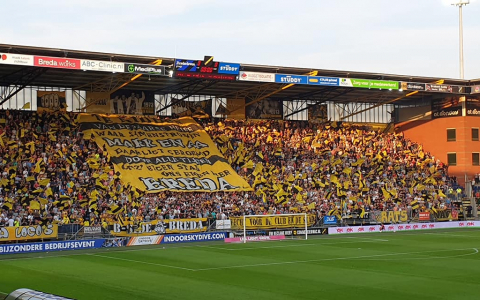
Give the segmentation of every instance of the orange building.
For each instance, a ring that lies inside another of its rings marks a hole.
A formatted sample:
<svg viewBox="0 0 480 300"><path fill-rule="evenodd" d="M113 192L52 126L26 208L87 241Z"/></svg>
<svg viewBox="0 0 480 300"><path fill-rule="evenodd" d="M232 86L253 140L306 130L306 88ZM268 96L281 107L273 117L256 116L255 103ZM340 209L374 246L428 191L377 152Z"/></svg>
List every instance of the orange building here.
<svg viewBox="0 0 480 300"><path fill-rule="evenodd" d="M399 108L398 121L395 126L395 131L398 133L402 132L406 138L422 144L425 151L429 152L437 158L449 165L448 171L450 176L456 176L459 184L465 187L465 180L473 181L475 174L480 174L480 142L479 138L480 118L480 108L476 99L468 99L468 102L460 102L458 107L449 107L441 106L437 110L434 103L430 106ZM457 108L460 108L456 113L454 112ZM441 103L446 103L442 99Z"/></svg>

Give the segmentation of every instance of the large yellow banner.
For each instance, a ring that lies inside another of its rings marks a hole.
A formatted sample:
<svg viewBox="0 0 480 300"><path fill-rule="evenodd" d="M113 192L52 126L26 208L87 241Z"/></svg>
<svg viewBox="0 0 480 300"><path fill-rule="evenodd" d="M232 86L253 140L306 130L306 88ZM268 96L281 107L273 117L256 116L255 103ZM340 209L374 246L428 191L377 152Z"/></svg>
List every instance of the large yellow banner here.
<svg viewBox="0 0 480 300"><path fill-rule="evenodd" d="M193 218L189 219L176 219L156 220L149 222L141 222L137 223L128 221L121 223L116 222L110 225L109 226L110 233L115 236L120 236L124 237L129 236L146 236L179 233L190 233L205 232L208 228L207 218Z"/></svg>
<svg viewBox="0 0 480 300"><path fill-rule="evenodd" d="M209 136L200 125L190 118L185 118L164 122L152 117L135 117L80 114L79 120L86 139L93 138L99 147L105 147L115 167L115 171L120 173L120 177L123 182L148 193L160 192L166 190L183 192L194 191L210 192L219 191L249 191L253 189L231 167L228 162L219 151Z"/></svg>
<svg viewBox="0 0 480 300"><path fill-rule="evenodd" d="M57 238L58 234L58 225L54 224L44 226L38 225L27 226L11 227L0 227L0 242L9 241L27 240L42 239L46 239Z"/></svg>
<svg viewBox="0 0 480 300"><path fill-rule="evenodd" d="M248 216L246 218L246 229L263 229L286 228L305 228L305 215L293 215L285 216L279 215L277 216L254 216L256 217ZM231 223L231 229L244 229L243 220L243 216L241 217L230 217ZM307 226L313 226L316 220L316 216L312 214L307 214Z"/></svg>

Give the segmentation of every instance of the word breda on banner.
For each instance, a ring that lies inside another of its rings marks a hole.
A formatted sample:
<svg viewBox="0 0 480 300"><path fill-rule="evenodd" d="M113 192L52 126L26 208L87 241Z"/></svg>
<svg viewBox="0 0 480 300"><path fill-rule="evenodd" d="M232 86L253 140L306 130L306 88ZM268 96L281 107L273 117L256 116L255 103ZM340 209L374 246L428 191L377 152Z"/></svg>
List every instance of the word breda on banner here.
<svg viewBox="0 0 480 300"><path fill-rule="evenodd" d="M209 136L202 127L191 118L183 118L166 122L162 122L156 118L95 115L89 115L81 114L79 118L81 129L85 135L85 139L93 138L99 147L105 147L116 172L120 172L120 177L123 182L148 193L153 193L166 190L175 191L200 191L204 192L223 191L252 191L248 183L235 172L219 151Z"/></svg>

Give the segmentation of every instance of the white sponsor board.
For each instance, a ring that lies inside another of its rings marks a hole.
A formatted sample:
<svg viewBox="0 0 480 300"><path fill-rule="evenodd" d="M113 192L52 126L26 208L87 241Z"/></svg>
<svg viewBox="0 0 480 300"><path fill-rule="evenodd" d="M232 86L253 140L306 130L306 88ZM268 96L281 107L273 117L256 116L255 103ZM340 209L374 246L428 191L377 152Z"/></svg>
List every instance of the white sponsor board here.
<svg viewBox="0 0 480 300"><path fill-rule="evenodd" d="M271 73L250 72L248 72L240 71L239 76L239 80L248 81L267 82L275 82L275 74Z"/></svg>
<svg viewBox="0 0 480 300"><path fill-rule="evenodd" d="M81 62L80 68L83 70L99 71L110 72L124 72L124 63L115 62L109 61L104 61L88 60L82 59Z"/></svg>
<svg viewBox="0 0 480 300"><path fill-rule="evenodd" d="M84 234L100 234L101 232L101 226L88 226L84 227Z"/></svg>
<svg viewBox="0 0 480 300"><path fill-rule="evenodd" d="M9 53L0 53L0 64L22 65L29 66L33 66L34 64L34 56L32 55L17 54Z"/></svg>
<svg viewBox="0 0 480 300"><path fill-rule="evenodd" d="M159 243L163 240L163 235L156 235L154 236L146 236L134 237L130 238L129 242L128 242L127 246L149 245L161 244Z"/></svg>
<svg viewBox="0 0 480 300"><path fill-rule="evenodd" d="M400 231L421 230L451 228L474 227L480 227L480 221L455 221L453 222L422 223L396 224L385 225L385 231ZM380 225L372 225L368 226L362 226L340 227L328 227L328 234L340 234L357 233L376 232L380 232Z"/></svg>
<svg viewBox="0 0 480 300"><path fill-rule="evenodd" d="M216 229L231 229L231 220L217 220L216 223Z"/></svg>

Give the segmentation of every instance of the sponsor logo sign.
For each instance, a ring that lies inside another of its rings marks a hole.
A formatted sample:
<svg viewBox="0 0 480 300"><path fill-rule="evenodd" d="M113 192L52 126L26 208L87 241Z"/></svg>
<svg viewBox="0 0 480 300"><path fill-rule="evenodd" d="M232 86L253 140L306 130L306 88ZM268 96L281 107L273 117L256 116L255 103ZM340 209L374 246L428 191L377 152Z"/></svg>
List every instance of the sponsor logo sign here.
<svg viewBox="0 0 480 300"><path fill-rule="evenodd" d="M424 83L405 82L404 82L401 82L401 88L402 90L415 91L424 91L425 89L426 88Z"/></svg>
<svg viewBox="0 0 480 300"><path fill-rule="evenodd" d="M90 249L101 248L103 243L104 243L104 239L99 239L97 240L68 241L45 242L43 243L28 243L14 244L0 245L0 254L16 254L20 253L43 252L58 251L67 250L71 250Z"/></svg>
<svg viewBox="0 0 480 300"><path fill-rule="evenodd" d="M480 227L480 221L461 222L455 221L450 222L430 223L422 223L400 224L392 224L385 227L385 231L396 231L419 230L423 230L443 228L473 227ZM328 234L338 234L353 233L376 232L380 232L380 225L375 225L371 226L363 226L341 227L328 227Z"/></svg>
<svg viewBox="0 0 480 300"><path fill-rule="evenodd" d="M339 78L331 77L324 77L312 76L308 76L308 84L314 85L333 86L338 86L339 84Z"/></svg>
<svg viewBox="0 0 480 300"><path fill-rule="evenodd" d="M459 101L459 96L450 96L439 100L432 101L432 118L454 117L458 116L462 116L462 105Z"/></svg>
<svg viewBox="0 0 480 300"><path fill-rule="evenodd" d="M467 116L480 116L480 99L474 98L468 98L466 104L466 112Z"/></svg>
<svg viewBox="0 0 480 300"><path fill-rule="evenodd" d="M86 226L88 227L84 227L84 234L101 234L102 230L101 232L101 226Z"/></svg>
<svg viewBox="0 0 480 300"><path fill-rule="evenodd" d="M84 70L100 71L111 72L124 72L124 63L108 61L104 61L88 60L82 59L81 62L81 69Z"/></svg>
<svg viewBox="0 0 480 300"><path fill-rule="evenodd" d="M0 242L9 241L29 240L42 239L50 239L58 237L58 224L50 224L45 226L37 225L26 226L12 227L0 227Z"/></svg>
<svg viewBox="0 0 480 300"><path fill-rule="evenodd" d="M337 224L337 220L336 216L324 216L324 224L327 225L335 225Z"/></svg>
<svg viewBox="0 0 480 300"><path fill-rule="evenodd" d="M300 229L296 230L286 230L274 231L270 231L268 232L269 236L285 235L286 236L304 236L305 234L305 230L301 230ZM318 235L327 234L327 230L325 229L308 229L307 232L308 235Z"/></svg>
<svg viewBox="0 0 480 300"><path fill-rule="evenodd" d="M0 53L0 64L20 65L29 66L33 66L34 64L34 56L32 55L17 54L7 53Z"/></svg>
<svg viewBox="0 0 480 300"><path fill-rule="evenodd" d="M308 84L308 76L302 75L289 75L279 74L275 74L275 82L279 83L290 84Z"/></svg>
<svg viewBox="0 0 480 300"><path fill-rule="evenodd" d="M426 88L425 90L429 92L433 92L450 93L462 93L463 89L464 91L463 87L450 85L442 84L425 84Z"/></svg>
<svg viewBox="0 0 480 300"><path fill-rule="evenodd" d="M217 220L216 223L216 229L220 229L223 230L227 229L231 229L231 221L229 220Z"/></svg>
<svg viewBox="0 0 480 300"><path fill-rule="evenodd" d="M252 242L263 241L282 240L286 239L285 238L285 235L274 235L270 236L248 236L246 237L246 241ZM245 241L245 237L237 237L233 238L226 238L223 240L227 243L236 243L243 242Z"/></svg>
<svg viewBox="0 0 480 300"><path fill-rule="evenodd" d="M238 75L240 70L240 64L220 62L218 68L218 73L225 74L231 74Z"/></svg>
<svg viewBox="0 0 480 300"><path fill-rule="evenodd" d="M216 241L223 240L226 238L227 234L224 232L216 232L212 233L203 233L183 234L165 235L162 242L164 244L176 243L191 242L195 242Z"/></svg>
<svg viewBox="0 0 480 300"><path fill-rule="evenodd" d="M278 215L280 216L260 216L250 217L246 218L246 229L254 229L261 228L259 229L278 228L305 228L305 215L296 215L284 216ZM243 217L230 217L232 229L244 229ZM313 226L316 220L316 216L312 214L307 215L307 226Z"/></svg>
<svg viewBox="0 0 480 300"><path fill-rule="evenodd" d="M158 75L167 76L165 66L157 65L139 64L131 63L127 63L123 65L125 69L124 72L126 73L139 74L154 75Z"/></svg>
<svg viewBox="0 0 480 300"><path fill-rule="evenodd" d="M241 71L239 74L238 80L243 81L247 81L266 82L275 82L275 74L270 73L250 72Z"/></svg>
<svg viewBox="0 0 480 300"><path fill-rule="evenodd" d="M176 59L175 62L175 69L178 71L184 71L193 72L197 72L198 67L201 63L201 61L192 60Z"/></svg>
<svg viewBox="0 0 480 300"><path fill-rule="evenodd" d="M127 246L149 245L157 245L161 243L163 239L164 236L162 235L157 235L153 236L148 236L132 237L130 238L128 243Z"/></svg>
<svg viewBox="0 0 480 300"><path fill-rule="evenodd" d="M35 56L34 59L34 66L41 67L55 68L66 69L81 69L81 60L77 59L64 58L50 57L39 56Z"/></svg>
<svg viewBox="0 0 480 300"><path fill-rule="evenodd" d="M476 86L472 86L471 89L471 93L473 94L480 93L480 85L474 85Z"/></svg>
<svg viewBox="0 0 480 300"><path fill-rule="evenodd" d="M360 88L387 89L398 90L399 88L399 82L394 81L376 80L360 79L340 78L340 86L351 87Z"/></svg>
<svg viewBox="0 0 480 300"><path fill-rule="evenodd" d="M419 215L419 221L430 221L430 212L420 212Z"/></svg>

